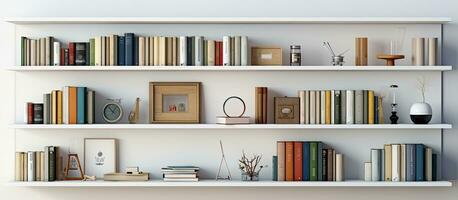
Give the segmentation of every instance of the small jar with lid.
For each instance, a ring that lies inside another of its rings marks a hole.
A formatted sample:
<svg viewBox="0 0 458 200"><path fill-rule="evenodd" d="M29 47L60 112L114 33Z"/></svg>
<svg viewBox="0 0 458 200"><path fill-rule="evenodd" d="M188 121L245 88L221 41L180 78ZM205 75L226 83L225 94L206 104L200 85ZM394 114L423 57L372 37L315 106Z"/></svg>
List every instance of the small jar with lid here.
<svg viewBox="0 0 458 200"><path fill-rule="evenodd" d="M299 45L291 45L290 48L290 66L300 66L301 64L301 46Z"/></svg>

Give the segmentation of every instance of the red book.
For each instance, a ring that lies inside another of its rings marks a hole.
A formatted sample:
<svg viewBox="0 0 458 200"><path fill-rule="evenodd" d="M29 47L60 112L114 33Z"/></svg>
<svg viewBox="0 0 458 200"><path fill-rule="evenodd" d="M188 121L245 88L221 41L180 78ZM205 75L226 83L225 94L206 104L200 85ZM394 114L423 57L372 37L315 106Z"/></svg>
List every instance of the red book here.
<svg viewBox="0 0 458 200"><path fill-rule="evenodd" d="M34 124L34 119L33 121L34 115L34 108L33 103L28 102L27 105L27 124Z"/></svg>
<svg viewBox="0 0 458 200"><path fill-rule="evenodd" d="M63 65L61 66L65 65L65 48L61 48L60 51L60 65Z"/></svg>
<svg viewBox="0 0 458 200"><path fill-rule="evenodd" d="M285 180L288 181L293 181L294 179L294 142L286 142L285 147Z"/></svg>
<svg viewBox="0 0 458 200"><path fill-rule="evenodd" d="M219 46L219 42L217 41L215 41L215 66L218 66L219 64L219 50L220 52Z"/></svg>
<svg viewBox="0 0 458 200"><path fill-rule="evenodd" d="M70 42L68 46L69 48L69 65L75 65L75 43Z"/></svg>
<svg viewBox="0 0 458 200"><path fill-rule="evenodd" d="M294 142L294 181L302 181L303 176L302 167L302 162L303 156L302 154L303 150L303 146L302 142Z"/></svg>
<svg viewBox="0 0 458 200"><path fill-rule="evenodd" d="M220 53L219 51L220 55L219 56L220 61L219 59L219 63L222 67L223 63L223 42L219 42Z"/></svg>

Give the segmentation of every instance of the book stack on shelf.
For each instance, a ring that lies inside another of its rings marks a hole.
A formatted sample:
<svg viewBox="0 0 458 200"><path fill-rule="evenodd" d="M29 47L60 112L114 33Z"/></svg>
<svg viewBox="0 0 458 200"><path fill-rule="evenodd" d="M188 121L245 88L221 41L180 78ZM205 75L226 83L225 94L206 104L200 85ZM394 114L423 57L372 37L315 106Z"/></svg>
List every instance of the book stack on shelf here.
<svg viewBox="0 0 458 200"><path fill-rule="evenodd" d="M277 153L276 158L274 155L273 164L273 180L276 181L344 181L343 170L343 154L339 154L333 149L325 146L323 142L279 141L277 144Z"/></svg>
<svg viewBox="0 0 458 200"><path fill-rule="evenodd" d="M43 94L43 103L35 103L27 102L25 105L24 123L31 124L91 124L95 123L95 91L89 90L85 87L66 86L61 90L54 90L50 93Z"/></svg>
<svg viewBox="0 0 458 200"><path fill-rule="evenodd" d="M46 146L43 151L16 152L15 157L15 181L50 181L63 180L63 173L62 158L59 153L59 148L56 146Z"/></svg>
<svg viewBox="0 0 458 200"><path fill-rule="evenodd" d="M167 166L166 168L162 168L163 176L163 181L170 182L195 182L199 181L199 175L198 177L199 167L193 166Z"/></svg>
<svg viewBox="0 0 458 200"><path fill-rule="evenodd" d="M67 47L63 47L60 42L56 41L53 37L48 37L35 40L25 37L21 37L21 66L44 66L75 65L108 66L125 65L130 66L134 65L139 66L226 66L243 66L248 65L248 40L246 36L225 36L219 41L210 39L206 39L202 36L182 36L178 37L168 36L138 36L133 33L125 33L124 36L113 35L93 37L87 42L69 42Z"/></svg>
<svg viewBox="0 0 458 200"><path fill-rule="evenodd" d="M302 90L298 92L300 100L300 123L303 124L384 124L383 107L382 97L375 95L374 90Z"/></svg>
<svg viewBox="0 0 458 200"><path fill-rule="evenodd" d="M371 162L365 162L365 180L369 181L437 181L437 154L434 154L432 148L427 147L423 144L385 144L383 149L371 149Z"/></svg>

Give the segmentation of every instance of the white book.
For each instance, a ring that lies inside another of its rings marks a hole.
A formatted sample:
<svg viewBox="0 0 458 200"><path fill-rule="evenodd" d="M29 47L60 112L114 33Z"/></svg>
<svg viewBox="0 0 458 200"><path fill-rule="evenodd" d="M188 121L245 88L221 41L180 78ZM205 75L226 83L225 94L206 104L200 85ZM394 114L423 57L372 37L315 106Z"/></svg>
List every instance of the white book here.
<svg viewBox="0 0 458 200"><path fill-rule="evenodd" d="M35 162L36 164L35 156L35 152L31 151L27 152L27 180L30 181L35 181Z"/></svg>
<svg viewBox="0 0 458 200"><path fill-rule="evenodd" d="M316 119L316 91L310 91L310 124L317 124Z"/></svg>
<svg viewBox="0 0 458 200"><path fill-rule="evenodd" d="M23 112L24 110L23 118L23 122L24 124L28 124L28 104L26 101L24 104L24 108Z"/></svg>
<svg viewBox="0 0 458 200"><path fill-rule="evenodd" d="M426 148L425 149L425 169L424 167L425 173L425 180L428 181L433 181L433 173L432 169L433 165L432 161L432 157L433 151L432 153L432 148L428 147Z"/></svg>
<svg viewBox="0 0 458 200"><path fill-rule="evenodd" d="M401 160L400 169L400 181L406 181L406 177L407 171L406 172L407 167L406 166L407 160L407 156L406 145L405 144L401 144L401 150L400 162Z"/></svg>
<svg viewBox="0 0 458 200"><path fill-rule="evenodd" d="M321 100L321 95L319 90L317 91L315 91L315 99L316 97L315 104L315 124L320 124L321 122L321 106L320 108Z"/></svg>
<svg viewBox="0 0 458 200"><path fill-rule="evenodd" d="M346 124L354 124L354 105L355 101L354 97L354 90L347 90L346 93Z"/></svg>
<svg viewBox="0 0 458 200"><path fill-rule="evenodd" d="M248 40L247 36L241 36L241 53L240 51L241 57L241 65L243 66L247 66L248 64Z"/></svg>
<svg viewBox="0 0 458 200"><path fill-rule="evenodd" d="M380 169L382 157L381 156L381 149L371 149L371 158L372 168L371 172L372 177L372 181L380 181L382 180L381 173L381 167Z"/></svg>
<svg viewBox="0 0 458 200"><path fill-rule="evenodd" d="M370 162L365 162L364 165L364 180L367 181L372 181L372 163Z"/></svg>
<svg viewBox="0 0 458 200"><path fill-rule="evenodd" d="M426 63L430 66L434 66L438 64L437 60L438 38L427 38L428 42L428 53L427 55L428 59L428 63ZM426 55L425 56L426 58Z"/></svg>
<svg viewBox="0 0 458 200"><path fill-rule="evenodd" d="M180 56L179 57L179 65L182 66L186 66L187 64L187 57L186 59L187 53L187 38L185 36L181 36L180 38L179 47Z"/></svg>
<svg viewBox="0 0 458 200"><path fill-rule="evenodd" d="M363 90L355 90L355 96L354 101L355 99L354 108L354 118L355 124L363 124L364 117L364 113L363 109L364 105L364 94Z"/></svg>
<svg viewBox="0 0 458 200"><path fill-rule="evenodd" d="M320 90L320 124L326 124L326 91L322 90L321 92Z"/></svg>
<svg viewBox="0 0 458 200"><path fill-rule="evenodd" d="M57 66L61 65L60 60L60 43L58 42L54 42L53 47L53 65L55 66Z"/></svg>
<svg viewBox="0 0 458 200"><path fill-rule="evenodd" d="M331 124L336 124L335 119L335 104L334 106L335 102L334 104L335 98L334 99L335 95L335 90L331 90ZM339 123L338 121L337 123Z"/></svg>
<svg viewBox="0 0 458 200"><path fill-rule="evenodd" d="M224 36L223 39L223 66L229 66L230 64L230 37L228 36Z"/></svg>
<svg viewBox="0 0 458 200"><path fill-rule="evenodd" d="M69 88L68 86L64 86L62 90L62 110L63 124L68 124L69 122L69 103L68 105L69 99Z"/></svg>
<svg viewBox="0 0 458 200"><path fill-rule="evenodd" d="M250 117L234 117L218 116L216 120L216 123L219 124L250 124Z"/></svg>
<svg viewBox="0 0 458 200"><path fill-rule="evenodd" d="M100 66L101 64L101 43L102 37L100 36L96 36L98 37L95 37L94 43L95 49L94 47L95 53L94 51L95 66Z"/></svg>
<svg viewBox="0 0 458 200"><path fill-rule="evenodd" d="M234 38L235 42L234 51L235 62L234 65L236 66L240 66L241 64L241 36L235 36Z"/></svg>
<svg viewBox="0 0 458 200"><path fill-rule="evenodd" d="M203 62L203 37L201 36L195 36L195 66L202 66Z"/></svg>
<svg viewBox="0 0 458 200"><path fill-rule="evenodd" d="M343 164L343 154L336 154L335 157L335 181L342 181L344 180L344 176L343 171L344 173Z"/></svg>
<svg viewBox="0 0 458 200"><path fill-rule="evenodd" d="M391 164L392 164L391 169L391 181L400 181L401 165L401 153L400 148L401 150L400 144L392 144L391 146L392 150L391 151L392 155Z"/></svg>

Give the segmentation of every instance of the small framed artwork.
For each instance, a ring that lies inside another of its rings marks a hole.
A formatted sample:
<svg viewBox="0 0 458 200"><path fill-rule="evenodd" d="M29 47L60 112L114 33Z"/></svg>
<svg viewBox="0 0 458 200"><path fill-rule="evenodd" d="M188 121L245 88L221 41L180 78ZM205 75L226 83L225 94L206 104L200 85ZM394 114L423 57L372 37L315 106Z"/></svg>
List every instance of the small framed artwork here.
<svg viewBox="0 0 458 200"><path fill-rule="evenodd" d="M200 82L150 82L149 87L149 103L150 123L200 123Z"/></svg>
<svg viewBox="0 0 458 200"><path fill-rule="evenodd" d="M275 109L274 113L275 117L275 123L278 124L298 124L299 122L299 101L300 103L299 97L275 97L274 100Z"/></svg>
<svg viewBox="0 0 458 200"><path fill-rule="evenodd" d="M108 138L84 138L84 171L86 175L92 176L96 176L96 179L103 178L104 174L109 173L113 173L117 172L117 144L116 139Z"/></svg>

